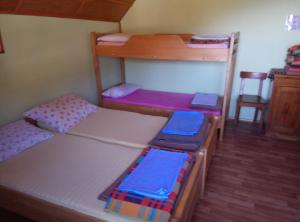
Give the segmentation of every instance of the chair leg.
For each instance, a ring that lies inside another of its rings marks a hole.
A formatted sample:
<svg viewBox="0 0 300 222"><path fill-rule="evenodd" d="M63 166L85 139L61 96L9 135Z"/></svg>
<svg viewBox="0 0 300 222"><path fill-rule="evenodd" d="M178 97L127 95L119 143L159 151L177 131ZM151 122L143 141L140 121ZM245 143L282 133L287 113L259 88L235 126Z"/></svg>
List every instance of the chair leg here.
<svg viewBox="0 0 300 222"><path fill-rule="evenodd" d="M240 108L241 108L239 104L237 102L235 117L235 124L238 125L239 121L240 112Z"/></svg>
<svg viewBox="0 0 300 222"><path fill-rule="evenodd" d="M264 125L265 113L266 109L264 108L261 109L260 125L260 132L262 133L264 129Z"/></svg>
<svg viewBox="0 0 300 222"><path fill-rule="evenodd" d="M255 108L255 112L253 122L254 124L257 123L258 111L260 110L257 108Z"/></svg>

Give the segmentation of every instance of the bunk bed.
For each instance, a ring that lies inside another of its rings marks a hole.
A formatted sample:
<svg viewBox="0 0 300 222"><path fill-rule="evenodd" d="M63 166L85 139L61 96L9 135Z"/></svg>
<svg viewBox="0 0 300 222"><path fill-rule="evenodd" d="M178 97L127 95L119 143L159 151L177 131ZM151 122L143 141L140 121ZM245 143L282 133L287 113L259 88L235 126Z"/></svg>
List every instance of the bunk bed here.
<svg viewBox="0 0 300 222"><path fill-rule="evenodd" d="M214 44L200 44L190 41L193 35L189 34L164 34L142 35L132 35L126 40L119 42L102 42L98 40L111 33L99 33L93 32L91 35L91 41L95 74L100 106L108 108L130 111L153 115L167 116L176 109L185 109L182 107L168 107L161 104L143 104L139 102L128 102L120 100L114 100L106 98L102 95L104 90L102 83L99 57L109 57L120 58L121 76L121 84L126 82L124 58L141 59L166 60L172 61L188 61L211 62L222 62L227 64L224 92L222 99L222 109L218 113L204 111L209 114L218 117L220 132L220 139L223 138L225 122L228 116L232 87L236 58L239 40L239 32L232 33L228 39L228 43ZM182 93L182 97L186 97L182 104L186 103L191 95ZM175 95L175 93L169 93L165 99L166 100Z"/></svg>

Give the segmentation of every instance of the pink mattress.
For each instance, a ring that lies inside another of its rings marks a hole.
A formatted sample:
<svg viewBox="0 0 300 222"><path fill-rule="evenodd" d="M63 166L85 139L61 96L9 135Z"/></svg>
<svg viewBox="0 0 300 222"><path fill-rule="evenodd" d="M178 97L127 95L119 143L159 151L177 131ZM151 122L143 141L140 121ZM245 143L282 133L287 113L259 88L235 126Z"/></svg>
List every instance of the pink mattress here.
<svg viewBox="0 0 300 222"><path fill-rule="evenodd" d="M208 114L215 115L221 115L221 110L214 110L200 109L190 108L190 104L193 98L194 94L180 93L168 92L149 90L140 89L135 92L127 96L120 98L116 98L104 97L104 100L108 102L122 103L136 105L161 108L163 109L178 110L182 110L189 111L196 110L201 111Z"/></svg>

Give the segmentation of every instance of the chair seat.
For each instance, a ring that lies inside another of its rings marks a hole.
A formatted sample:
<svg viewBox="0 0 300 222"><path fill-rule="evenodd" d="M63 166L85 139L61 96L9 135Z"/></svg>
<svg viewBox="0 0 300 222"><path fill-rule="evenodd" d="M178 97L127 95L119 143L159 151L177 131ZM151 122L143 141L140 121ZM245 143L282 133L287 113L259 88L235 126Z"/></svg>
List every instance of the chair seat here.
<svg viewBox="0 0 300 222"><path fill-rule="evenodd" d="M258 113L259 112L261 113L260 118L260 129L261 133L264 127L264 120L267 108L267 101L261 97L262 93L263 86L263 82L267 77L267 73L257 72L240 71L240 75L241 79L240 94L237 101L235 119L236 124L238 124L239 120L240 112L241 107L251 107L255 108L253 123L257 123ZM254 79L259 80L259 85L258 94L254 95L246 95L242 92L244 92L245 82L246 79Z"/></svg>
<svg viewBox="0 0 300 222"><path fill-rule="evenodd" d="M242 103L257 104L265 104L268 102L260 96L254 95L240 95L238 99L238 101Z"/></svg>

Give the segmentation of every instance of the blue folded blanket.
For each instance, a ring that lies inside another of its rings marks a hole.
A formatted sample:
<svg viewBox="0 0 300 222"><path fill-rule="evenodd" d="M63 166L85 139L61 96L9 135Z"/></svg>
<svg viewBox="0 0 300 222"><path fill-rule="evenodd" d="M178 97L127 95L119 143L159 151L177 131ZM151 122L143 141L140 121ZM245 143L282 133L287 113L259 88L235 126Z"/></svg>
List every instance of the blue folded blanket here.
<svg viewBox="0 0 300 222"><path fill-rule="evenodd" d="M191 104L194 105L198 105L211 106L215 106L217 105L218 95L214 94L200 93L196 93L193 99Z"/></svg>
<svg viewBox="0 0 300 222"><path fill-rule="evenodd" d="M167 199L176 184L176 180L180 172L188 157L187 153L174 152L162 150L154 149L152 148L149 152L136 168L124 179L117 189L124 191L132 192L138 194L156 199Z"/></svg>
<svg viewBox="0 0 300 222"><path fill-rule="evenodd" d="M172 116L171 118L161 132L165 134L179 135L186 136L192 136L198 133L201 127L202 123L204 119L204 113L200 112L192 111L175 111Z"/></svg>

